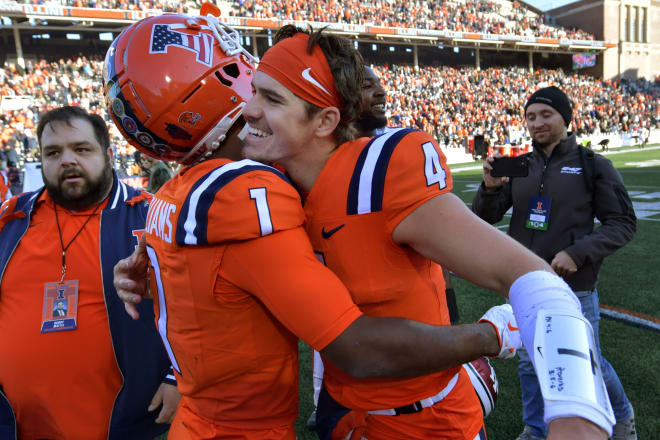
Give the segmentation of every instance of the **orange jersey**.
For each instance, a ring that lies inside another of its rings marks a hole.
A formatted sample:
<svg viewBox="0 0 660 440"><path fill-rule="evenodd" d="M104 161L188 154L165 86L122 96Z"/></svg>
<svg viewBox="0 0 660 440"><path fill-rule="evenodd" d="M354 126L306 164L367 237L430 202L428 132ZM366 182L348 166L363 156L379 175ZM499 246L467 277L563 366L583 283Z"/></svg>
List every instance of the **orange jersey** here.
<svg viewBox="0 0 660 440"><path fill-rule="evenodd" d="M40 333L45 283L59 281L61 273L61 250L53 203L45 190L38 200L25 236L21 240L8 264L0 286L0 349L5 355L0 363L0 383L15 411L20 438L28 439L45 438L56 440L107 439L110 417L116 397L122 385L122 379L113 348L109 329L103 289L99 248L100 208L92 217L67 251L67 280L79 280L79 292L77 310L78 328L72 331ZM59 207L58 214L64 243L69 243L87 220L95 208L75 213Z"/></svg>
<svg viewBox="0 0 660 440"><path fill-rule="evenodd" d="M212 159L183 170L160 189L150 205L146 227L148 252L152 266L152 291L159 293L155 301L156 323L172 361L179 387L188 410L197 416L193 422L197 427L200 420L208 420L214 431L269 430L292 423L297 416L298 380L297 335L319 351L333 340L361 314L337 278L317 261L302 227L304 216L298 193L280 172L273 168L248 160L233 162L223 159Z"/></svg>
<svg viewBox="0 0 660 440"><path fill-rule="evenodd" d="M317 179L305 202L306 229L318 257L343 281L363 313L372 316L402 317L437 325L450 325L445 296L445 286L441 267L409 248L395 244L391 234L401 220L426 201L451 190L452 180L444 156L433 139L423 132L406 129L396 129L373 139L363 138L341 145L332 155ZM374 410L400 407L436 394L445 387L460 367L422 377L409 379L377 379L355 380L324 359L325 371L324 382L332 397L348 408L360 410Z"/></svg>
<svg viewBox="0 0 660 440"><path fill-rule="evenodd" d="M9 188L9 187L5 181L5 177L1 175L0 176L0 204L5 201L10 199L12 196L12 194Z"/></svg>

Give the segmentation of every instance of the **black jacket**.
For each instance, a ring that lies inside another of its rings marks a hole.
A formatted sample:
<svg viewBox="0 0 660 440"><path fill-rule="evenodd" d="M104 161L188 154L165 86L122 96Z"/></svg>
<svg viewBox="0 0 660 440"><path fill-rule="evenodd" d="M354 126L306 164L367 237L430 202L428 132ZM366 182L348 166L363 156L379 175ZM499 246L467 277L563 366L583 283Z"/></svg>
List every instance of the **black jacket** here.
<svg viewBox="0 0 660 440"><path fill-rule="evenodd" d="M632 239L636 230L636 217L622 178L609 159L577 146L575 134L571 134L555 147L549 158L533 143L533 150L529 155L529 176L513 178L496 192L487 192L482 183L472 202L472 211L490 224L500 221L509 208L513 208L508 234L550 263L558 251L565 250L578 266L578 271L566 278L566 282L576 291L593 289L596 285L602 260ZM528 230L525 225L529 210L530 196L539 195L542 181L543 185L541 195L551 198L548 231ZM594 229L594 217L602 224Z"/></svg>

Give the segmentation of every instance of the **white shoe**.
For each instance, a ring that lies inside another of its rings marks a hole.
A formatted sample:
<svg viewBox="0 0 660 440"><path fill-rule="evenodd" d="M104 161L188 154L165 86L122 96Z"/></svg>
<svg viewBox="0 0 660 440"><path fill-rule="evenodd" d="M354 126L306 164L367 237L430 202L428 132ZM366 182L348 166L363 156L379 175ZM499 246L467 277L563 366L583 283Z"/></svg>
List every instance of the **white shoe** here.
<svg viewBox="0 0 660 440"><path fill-rule="evenodd" d="M618 422L614 425L613 430L612 440L637 440L637 437L635 425L634 411L629 418Z"/></svg>

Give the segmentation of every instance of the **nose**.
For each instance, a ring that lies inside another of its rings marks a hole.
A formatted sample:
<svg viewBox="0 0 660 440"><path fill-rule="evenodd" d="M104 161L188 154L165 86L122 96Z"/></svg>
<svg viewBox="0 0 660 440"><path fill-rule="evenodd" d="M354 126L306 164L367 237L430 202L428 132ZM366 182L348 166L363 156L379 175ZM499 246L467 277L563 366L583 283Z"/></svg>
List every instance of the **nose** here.
<svg viewBox="0 0 660 440"><path fill-rule="evenodd" d="M243 116L245 120L249 123L254 122L260 117L261 113L258 103L258 97L255 95L247 101L246 105L243 110Z"/></svg>
<svg viewBox="0 0 660 440"><path fill-rule="evenodd" d="M385 96L386 93L381 83L380 82L375 85L375 87L374 96L379 97Z"/></svg>
<svg viewBox="0 0 660 440"><path fill-rule="evenodd" d="M60 158L60 163L64 166L75 164L77 160L75 153L70 149L68 148L64 148L61 153Z"/></svg>

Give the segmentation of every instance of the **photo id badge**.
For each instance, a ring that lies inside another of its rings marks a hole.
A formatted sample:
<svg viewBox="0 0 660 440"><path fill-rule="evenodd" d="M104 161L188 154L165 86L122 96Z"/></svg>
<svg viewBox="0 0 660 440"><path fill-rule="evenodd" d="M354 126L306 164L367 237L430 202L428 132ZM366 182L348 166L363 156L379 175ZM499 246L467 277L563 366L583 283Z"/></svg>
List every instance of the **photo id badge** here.
<svg viewBox="0 0 660 440"><path fill-rule="evenodd" d="M78 281L78 280L69 281L45 283L44 294L41 329L41 333L72 330L77 328Z"/></svg>
<svg viewBox="0 0 660 440"><path fill-rule="evenodd" d="M548 224L551 202L551 198L540 196L532 196L530 199L528 216L526 220L526 228L536 230L546 231L548 228Z"/></svg>

